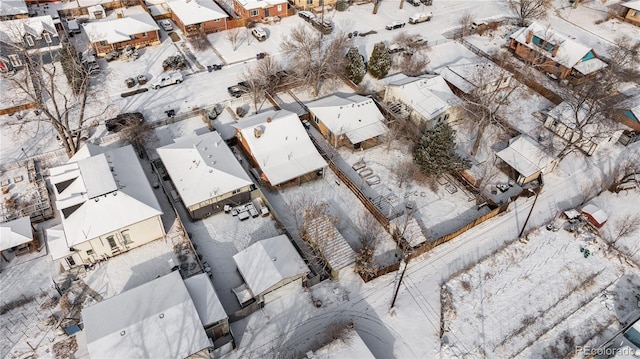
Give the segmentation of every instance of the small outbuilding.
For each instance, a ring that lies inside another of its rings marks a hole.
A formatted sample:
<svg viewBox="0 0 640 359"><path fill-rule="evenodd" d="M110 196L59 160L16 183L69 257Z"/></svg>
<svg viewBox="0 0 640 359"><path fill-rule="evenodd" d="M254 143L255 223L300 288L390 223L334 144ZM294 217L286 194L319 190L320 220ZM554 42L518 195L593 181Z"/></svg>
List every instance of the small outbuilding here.
<svg viewBox="0 0 640 359"><path fill-rule="evenodd" d="M332 279L337 280L343 270L353 271L356 257L355 253L346 240L338 230L329 216L325 215L311 217L306 221L305 232L303 238L311 244L314 249L319 252L330 272Z"/></svg>
<svg viewBox="0 0 640 359"><path fill-rule="evenodd" d="M38 246L37 240L34 240L31 222L29 217L22 217L15 220L6 222L0 224L0 252L4 260L8 262L10 261L10 257L17 256L28 253L32 251L37 250Z"/></svg>
<svg viewBox="0 0 640 359"><path fill-rule="evenodd" d="M528 136L524 135L520 135L511 139L508 147L496 153L496 156L502 160L507 166L513 170L513 176L518 184L522 185L538 179L544 173L549 172L554 168L556 161L546 153L540 145L534 140Z"/></svg>
<svg viewBox="0 0 640 359"><path fill-rule="evenodd" d="M593 204L588 204L583 207L581 211L583 215L587 218L589 222L595 226L595 227L600 228L605 224L608 218L607 214L603 210L597 206Z"/></svg>

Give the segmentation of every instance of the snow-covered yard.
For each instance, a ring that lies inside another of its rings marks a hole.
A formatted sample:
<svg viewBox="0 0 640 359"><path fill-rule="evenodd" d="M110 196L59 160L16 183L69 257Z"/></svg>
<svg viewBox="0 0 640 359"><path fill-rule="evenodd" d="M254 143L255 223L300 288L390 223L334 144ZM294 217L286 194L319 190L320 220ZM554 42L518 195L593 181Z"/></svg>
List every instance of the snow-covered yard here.
<svg viewBox="0 0 640 359"><path fill-rule="evenodd" d="M569 224L565 219L558 219L552 223L558 230L534 229L524 239L504 247L494 254L456 275L444 284L441 293L443 320L445 329L441 354L447 358L467 352L482 358L492 353L498 357L523 357L552 358L564 356L593 338L603 339L599 336L605 328L615 325L635 308L637 289L640 285L637 266L625 260L625 256L609 248L596 230L583 223L575 233L567 231ZM614 214L618 219L623 218L627 210L636 213L640 210L640 195L637 191L622 196L606 193L594 200L605 205L610 202L612 213L616 207L624 212ZM638 232L628 236L638 250ZM620 201L626 199L635 205L620 206ZM616 226L608 222L600 232L608 231L606 226Z"/></svg>

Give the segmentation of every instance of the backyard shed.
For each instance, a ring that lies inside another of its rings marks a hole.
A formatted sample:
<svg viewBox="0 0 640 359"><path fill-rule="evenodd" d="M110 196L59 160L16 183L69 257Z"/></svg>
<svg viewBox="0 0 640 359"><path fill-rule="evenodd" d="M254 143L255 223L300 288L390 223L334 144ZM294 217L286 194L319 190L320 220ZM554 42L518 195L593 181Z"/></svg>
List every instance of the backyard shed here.
<svg viewBox="0 0 640 359"><path fill-rule="evenodd" d="M0 251L4 260L8 262L10 260L9 256L16 256L28 253L38 247L37 241L34 241L30 217L22 217L15 220L6 222L0 224ZM11 252L10 255L4 251Z"/></svg>
<svg viewBox="0 0 640 359"><path fill-rule="evenodd" d="M506 163L515 173L516 182L520 185L526 184L539 178L543 173L551 171L556 161L544 152L542 147L530 137L525 135L520 135L511 139L508 147L496 153L496 156Z"/></svg>
<svg viewBox="0 0 640 359"><path fill-rule="evenodd" d="M305 234L304 238L312 244L314 250L319 251L330 271L333 279L337 280L341 271L345 269L353 271L353 265L355 262L355 253L353 250L328 216L324 215L311 218L306 222Z"/></svg>
<svg viewBox="0 0 640 359"><path fill-rule="evenodd" d="M595 227L600 228L605 224L608 218L607 214L601 209L597 206L593 204L587 204L582 208L581 212L586 216L590 223L594 225Z"/></svg>

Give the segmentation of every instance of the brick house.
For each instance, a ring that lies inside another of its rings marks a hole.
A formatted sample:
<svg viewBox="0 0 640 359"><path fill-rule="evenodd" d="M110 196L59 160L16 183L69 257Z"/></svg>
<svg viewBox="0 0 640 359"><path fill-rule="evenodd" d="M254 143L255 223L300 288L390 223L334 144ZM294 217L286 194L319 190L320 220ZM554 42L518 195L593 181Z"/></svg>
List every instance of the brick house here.
<svg viewBox="0 0 640 359"><path fill-rule="evenodd" d="M0 21L9 20L29 17L29 11L26 2L23 0L4 0L0 2Z"/></svg>
<svg viewBox="0 0 640 359"><path fill-rule="evenodd" d="M534 22L528 27L522 28L511 35L509 47L514 51L517 56L535 65L544 71L554 75L561 79L581 79L607 66L605 62L599 59L593 49L577 42L568 36L559 33L550 28Z"/></svg>
<svg viewBox="0 0 640 359"><path fill-rule="evenodd" d="M129 45L135 48L138 48L160 44L159 28L150 14L141 6L132 6L134 7L116 9L104 19L96 20L83 25L92 47L93 47L97 56L103 56L112 51L122 49Z"/></svg>
<svg viewBox="0 0 640 359"><path fill-rule="evenodd" d="M28 56L38 63L49 63L57 61L60 48L61 48L59 37L54 24L52 17L48 15L23 19L9 20L0 22L0 72L5 72L10 70L23 68L25 64L26 56Z"/></svg>
<svg viewBox="0 0 640 359"><path fill-rule="evenodd" d="M626 13L624 17L624 21L628 22L637 26L640 26L640 1L629 1L620 5L626 8Z"/></svg>
<svg viewBox="0 0 640 359"><path fill-rule="evenodd" d="M304 10L308 10L319 7L326 6L335 6L335 5L337 1L335 0L293 0L293 4L297 9Z"/></svg>
<svg viewBox="0 0 640 359"><path fill-rule="evenodd" d="M229 16L214 0L171 0L166 3L171 10L172 18L176 24L183 32L187 36L195 36L199 34L208 34L227 30L227 20Z"/></svg>
<svg viewBox="0 0 640 359"><path fill-rule="evenodd" d="M247 21L260 22L266 18L272 18L276 16L283 18L287 16L287 10L288 2L284 0L234 0L234 11L244 19Z"/></svg>

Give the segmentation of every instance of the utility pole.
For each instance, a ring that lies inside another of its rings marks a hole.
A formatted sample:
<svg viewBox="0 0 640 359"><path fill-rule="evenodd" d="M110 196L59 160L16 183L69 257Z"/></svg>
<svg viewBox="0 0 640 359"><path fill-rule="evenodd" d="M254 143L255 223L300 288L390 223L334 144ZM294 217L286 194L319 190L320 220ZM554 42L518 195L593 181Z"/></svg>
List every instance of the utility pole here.
<svg viewBox="0 0 640 359"><path fill-rule="evenodd" d="M521 238L525 230L527 224L529 220L532 213L534 207L538 198L540 190L540 188L538 188L538 192L537 190L534 200L534 201L529 212L527 216L524 224L519 234L518 238ZM530 189L529 189L529 191L534 191Z"/></svg>
<svg viewBox="0 0 640 359"><path fill-rule="evenodd" d="M377 14L378 9L380 4L382 0L374 0L374 4L373 13L374 15Z"/></svg>
<svg viewBox="0 0 640 359"><path fill-rule="evenodd" d="M399 9L403 9L404 1L405 0L400 0Z"/></svg>

